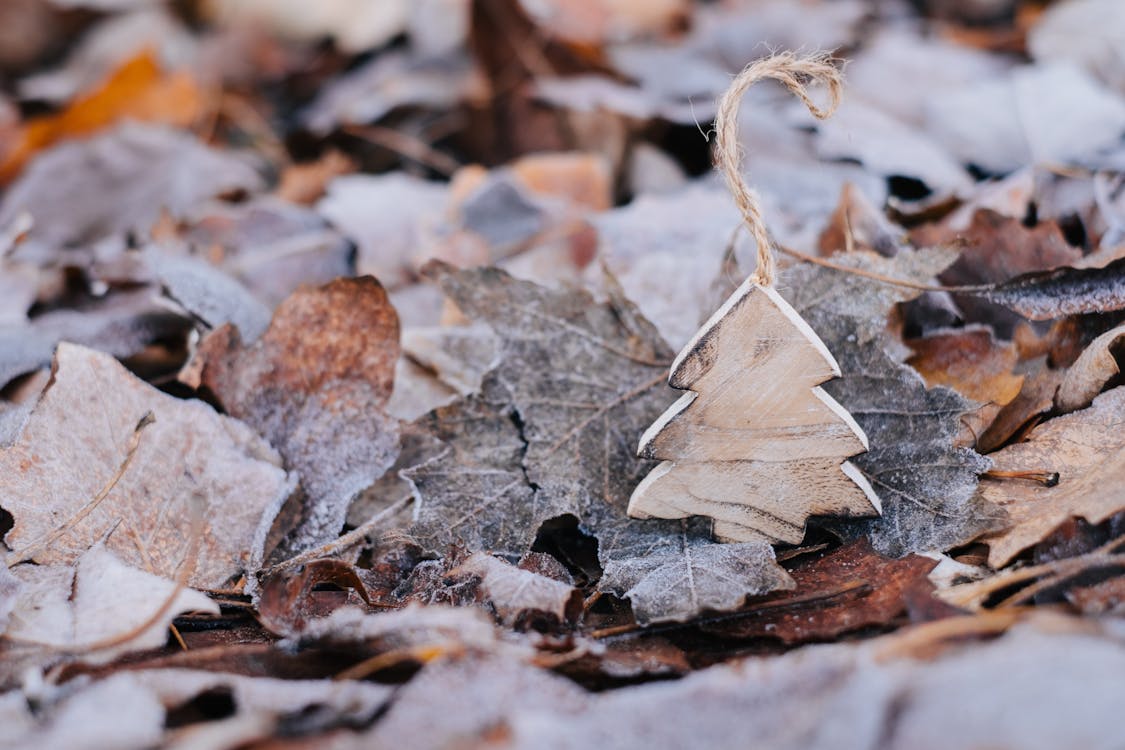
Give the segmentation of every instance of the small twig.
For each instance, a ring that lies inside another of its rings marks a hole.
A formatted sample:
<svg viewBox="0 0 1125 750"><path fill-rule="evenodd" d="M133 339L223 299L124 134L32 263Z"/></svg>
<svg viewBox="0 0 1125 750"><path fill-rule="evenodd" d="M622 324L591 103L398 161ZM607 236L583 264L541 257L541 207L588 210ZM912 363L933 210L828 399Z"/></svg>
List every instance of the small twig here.
<svg viewBox="0 0 1125 750"><path fill-rule="evenodd" d="M980 294L996 290L996 284L950 286L920 283L892 277L868 270L835 263L824 258L810 255L782 245L778 245L778 249L782 252L803 261L845 273L871 279L885 284L923 291L944 292L964 294Z"/></svg>
<svg viewBox="0 0 1125 750"><path fill-rule="evenodd" d="M351 125L341 128L344 132L419 162L446 176L451 176L461 168L461 164L451 157L437 150L421 139L383 126L367 125Z"/></svg>
<svg viewBox="0 0 1125 750"><path fill-rule="evenodd" d="M43 549L52 544L92 513L110 493L120 480L130 465L138 449L142 431L156 420L153 413L149 410L139 420L129 440L125 457L116 472L91 501L78 510L74 515L44 537L31 543L21 551L10 554L6 560L6 564L9 568L32 559Z"/></svg>
<svg viewBox="0 0 1125 750"><path fill-rule="evenodd" d="M381 525L387 519L393 516L413 502L414 498L408 495L389 506L353 530L322 546L305 552L270 567L264 572L273 573L291 567L339 553L366 541L367 536Z"/></svg>
<svg viewBox="0 0 1125 750"><path fill-rule="evenodd" d="M439 657L460 651L460 647L451 648L445 644L430 644L387 651L369 658L333 676L335 681L354 680L360 680L385 669L405 663L414 662L425 664Z"/></svg>
<svg viewBox="0 0 1125 750"><path fill-rule="evenodd" d="M1043 470L1009 471L994 469L990 469L983 474L984 477L995 479L1023 479L1035 481L1040 483L1047 487L1054 487L1060 482L1060 476L1059 472L1055 472Z"/></svg>

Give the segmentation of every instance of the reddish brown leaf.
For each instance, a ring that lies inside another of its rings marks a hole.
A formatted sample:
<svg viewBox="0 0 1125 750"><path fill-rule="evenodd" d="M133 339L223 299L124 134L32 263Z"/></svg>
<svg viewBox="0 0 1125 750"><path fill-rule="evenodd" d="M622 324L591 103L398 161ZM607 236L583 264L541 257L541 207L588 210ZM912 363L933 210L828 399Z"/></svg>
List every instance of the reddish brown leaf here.
<svg viewBox="0 0 1125 750"><path fill-rule="evenodd" d="M302 566L279 571L263 581L259 609L259 620L269 631L282 636L290 636L301 632L309 619L326 616L341 606L370 602L364 583L354 566L339 560L321 559ZM317 589L327 585L333 586L334 590Z"/></svg>
<svg viewBox="0 0 1125 750"><path fill-rule="evenodd" d="M765 637L776 638L788 644L832 639L842 634L867 627L885 627L892 624L907 611L907 600L925 602L933 588L926 575L937 565L933 559L912 555L897 560L883 557L874 551L865 538L830 552L799 558L790 572L797 586L794 590L754 599L745 614L707 625L706 630L717 635L741 638Z"/></svg>
<svg viewBox="0 0 1125 750"><path fill-rule="evenodd" d="M399 354L399 320L381 285L372 277L337 280L319 288L302 287L278 307L268 330L250 347L243 346L237 331L228 325L217 330L200 344L201 384L210 390L230 413L249 422L275 446L299 476L306 495L301 524L290 543L294 550L310 548L333 538L342 528L349 501L391 467L398 453L398 423L383 411L393 389L394 367Z"/></svg>

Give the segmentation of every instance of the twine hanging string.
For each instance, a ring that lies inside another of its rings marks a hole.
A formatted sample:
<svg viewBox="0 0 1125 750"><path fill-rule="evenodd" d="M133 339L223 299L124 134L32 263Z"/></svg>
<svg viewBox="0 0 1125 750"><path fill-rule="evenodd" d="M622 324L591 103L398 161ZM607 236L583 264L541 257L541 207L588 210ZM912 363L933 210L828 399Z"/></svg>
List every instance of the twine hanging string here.
<svg viewBox="0 0 1125 750"><path fill-rule="evenodd" d="M813 116L821 120L829 118L839 105L843 84L840 72L831 63L829 56L821 54L808 57L798 57L789 52L782 52L750 64L737 75L719 102L716 123L717 140L715 155L716 165L723 174L743 218L757 245L757 266L753 277L755 282L763 286L773 286L776 273L776 265L771 240L763 219L759 199L743 178L741 167L743 153L738 138L737 118L742 98L748 89L762 79L771 78L778 81L804 102ZM807 85L814 82L822 83L828 88L829 105L822 109L808 96Z"/></svg>

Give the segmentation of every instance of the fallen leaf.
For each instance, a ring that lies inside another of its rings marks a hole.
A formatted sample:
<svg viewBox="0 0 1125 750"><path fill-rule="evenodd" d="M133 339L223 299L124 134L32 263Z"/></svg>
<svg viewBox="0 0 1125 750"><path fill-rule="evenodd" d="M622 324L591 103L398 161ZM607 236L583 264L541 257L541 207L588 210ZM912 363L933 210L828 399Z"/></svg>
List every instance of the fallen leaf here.
<svg viewBox="0 0 1125 750"><path fill-rule="evenodd" d="M488 615L476 608L410 604L404 608L387 612L367 613L355 607L343 607L324 617L308 621L303 631L289 642L311 645L336 646L361 644L375 653L396 652L410 652L416 649L430 649L435 656L470 652L503 654L527 659L533 652L525 639L499 630Z"/></svg>
<svg viewBox="0 0 1125 750"><path fill-rule="evenodd" d="M159 305L148 291L113 293L86 303L46 312L29 321L13 325L0 325L0 383L9 384L15 377L49 366L56 347L61 340L99 350L123 358L134 356L155 341L182 339L190 326L189 321Z"/></svg>
<svg viewBox="0 0 1125 750"><path fill-rule="evenodd" d="M982 326L968 326L961 329L942 331L907 343L915 352L907 361L926 381L928 387L944 385L981 404L1006 405L1018 395L1024 380L1024 376L1012 374L1019 357L1015 346L1009 343L996 341L990 329Z"/></svg>
<svg viewBox="0 0 1125 750"><path fill-rule="evenodd" d="M978 437L987 432L1000 412L1020 394L1026 376L1013 374L1020 358L1018 348L1012 343L996 341L991 328L974 324L962 328L937 330L906 343L915 352L907 361L925 380L928 387L943 385L978 403L977 409L966 413L963 419L968 435L959 442L970 445L978 444Z"/></svg>
<svg viewBox="0 0 1125 750"><path fill-rule="evenodd" d="M393 52L374 57L368 62L337 78L319 92L316 98L303 113L301 119L304 125L314 132L325 135L338 128L375 123L399 108L409 107L442 110L451 108L470 95L473 83L471 63L467 56L457 53L435 57L422 57L404 52Z"/></svg>
<svg viewBox="0 0 1125 750"><path fill-rule="evenodd" d="M235 278L271 309L283 301L302 284L324 284L342 276L354 276L353 247L343 236L332 230L318 214L306 208L290 204L271 196L263 196L241 203L232 204L213 202L191 213L176 239L197 250L202 257Z"/></svg>
<svg viewBox="0 0 1125 750"><path fill-rule="evenodd" d="M794 588L794 581L776 562L772 548L766 543L755 542L719 544L711 541L710 519L698 519L662 522L658 525L643 521L606 519L595 530L600 542L599 553L605 569L598 588L629 599L637 624L644 625L664 621L686 621L708 611L728 611L739 608L748 596Z"/></svg>
<svg viewBox="0 0 1125 750"><path fill-rule="evenodd" d="M573 624L582 612L582 594L573 586L531 571L521 569L491 555L479 552L472 555L448 574L454 577L472 577L479 581L478 586L485 603L492 607L503 624L508 627L526 628L529 623L540 622L548 625Z"/></svg>
<svg viewBox="0 0 1125 750"><path fill-rule="evenodd" d="M1113 352L1119 349L1120 341L1125 335L1125 326L1118 326L1095 339L1082 353L1066 372L1055 396L1055 404L1062 413L1072 412L1089 406L1097 395L1119 374L1120 370Z"/></svg>
<svg viewBox="0 0 1125 750"><path fill-rule="evenodd" d="M258 607L258 618L266 628L277 635L292 636L303 631L309 619L326 616L341 606L354 606L370 603L365 584L355 567L343 561L331 559L319 559L301 566L287 568L270 575L262 581ZM335 587L332 591L324 590L329 586Z"/></svg>
<svg viewBox="0 0 1125 750"><path fill-rule="evenodd" d="M8 625L11 612L15 607L22 589L21 581L12 574L7 565L2 565L0 569L0 636L4 633Z"/></svg>
<svg viewBox="0 0 1125 750"><path fill-rule="evenodd" d="M1102 268L1065 268L1039 273L1030 273L1011 280L983 295L985 299L1008 308L1031 320L1049 320L1070 315L1099 312L1111 312L1125 308L1125 258L1111 262Z"/></svg>
<svg viewBox="0 0 1125 750"><path fill-rule="evenodd" d="M490 325L502 343L498 365L485 379L481 392L436 411L420 422L448 445L447 453L403 474L417 486L416 534L435 550L455 543L517 559L530 548L542 523L569 514L600 541L599 556L606 570L601 588L631 598L638 622L688 618L707 608L737 607L747 594L764 592L789 583L766 544L719 545L710 541L707 522L658 522L627 519L625 510L631 490L652 465L635 457L637 437L673 399L664 383L670 352L633 306L618 296L596 305L586 292L551 290L514 279L495 268L460 271L434 264L429 271L465 315Z"/></svg>
<svg viewBox="0 0 1125 750"><path fill-rule="evenodd" d="M910 290L812 265L802 265L783 273L780 290L823 340L840 365L843 376L822 386L850 412L869 438L869 451L852 459L878 493L884 506L882 518L833 524L835 528L866 532L879 553L897 557L912 552L943 550L966 543L1001 522L1003 513L977 495L977 475L991 466L989 461L970 449L956 446L962 418L972 407L963 397L945 387L929 388L911 367L896 362L888 353L892 346L885 329L889 307L916 294ZM889 260L873 254L835 256L836 263L850 263L891 277L923 281L944 269L955 256L955 251L939 249L900 254Z"/></svg>
<svg viewBox="0 0 1125 750"><path fill-rule="evenodd" d="M16 566L13 572L22 584L4 636L15 648L30 647L40 652L46 664L72 655L87 663L105 664L125 653L164 646L172 620L183 613L195 611L219 615L219 606L202 593L188 589L181 590L174 582L126 565L100 542L83 554L74 566Z"/></svg>
<svg viewBox="0 0 1125 750"><path fill-rule="evenodd" d="M169 256L153 253L154 272L164 288L165 294L210 328L217 328L228 323L234 326L245 341L252 343L268 328L271 315L270 309L251 295L245 287L218 268L198 258Z"/></svg>
<svg viewBox="0 0 1125 750"><path fill-rule="evenodd" d="M8 189L0 206L0 226L6 225L25 212L33 216L34 224L24 241L12 252L14 257L38 263L64 263L68 250L110 240L123 246L123 234L134 230L144 236L164 212L180 217L212 197L239 190L253 191L263 183L256 170L242 158L230 153L211 149L190 135L156 125L126 123L88 140L65 142L40 154Z"/></svg>
<svg viewBox="0 0 1125 750"><path fill-rule="evenodd" d="M50 64L45 69L32 72L18 80L18 90L22 100L47 102L62 106L87 91L92 91L124 64L145 54L155 55L167 70L175 70L198 62L198 42L180 20L159 3L141 1L129 3L118 2L120 12L105 16L84 31L80 38L67 45L66 56L60 65ZM68 3L53 0L50 4L61 7ZM102 0L101 5L110 6L113 0ZM97 1L87 5L99 5Z"/></svg>
<svg viewBox="0 0 1125 750"><path fill-rule="evenodd" d="M1096 616L1119 616L1125 612L1125 577L1116 577L1088 586L1076 587L1067 592L1066 598L1081 614Z"/></svg>
<svg viewBox="0 0 1125 750"><path fill-rule="evenodd" d="M1125 102L1078 66L1065 63L1049 63L1032 66L1020 66L1000 75L969 82L931 97L928 103L926 128L929 132L963 163L971 163L991 173L1003 174L1028 164L1069 163L1118 142L1125 119ZM1080 139L1073 136L1078 132L1084 134Z"/></svg>
<svg viewBox="0 0 1125 750"><path fill-rule="evenodd" d="M204 499L206 527L188 584L200 588L219 588L234 576L254 570L262 558L266 534L293 483L281 469L279 456L244 423L218 415L203 402L175 400L135 378L110 356L64 342L56 351L53 378L32 412L15 444L0 451L0 472L7 478L1 504L15 519L4 540L18 558L27 555L41 565L70 565L107 534L106 547L125 563L172 579L183 561L184 539L192 521L186 509L196 495ZM138 421L150 411L155 421L134 436ZM128 458L135 437L135 457Z"/></svg>
<svg viewBox="0 0 1125 750"><path fill-rule="evenodd" d="M746 611L730 618L702 625L704 632L722 637L749 638L776 638L787 644L826 640L863 628L890 626L913 605L928 597L933 588L927 576L937 563L930 558L910 555L897 560L883 557L874 551L867 539L861 539L829 552L803 556L787 569L796 584L791 591L754 599Z"/></svg>
<svg viewBox="0 0 1125 750"><path fill-rule="evenodd" d="M1033 228L1026 227L1019 218L1006 217L984 208L974 215L971 225L963 232L943 229L928 233L923 230L914 240L927 244L954 241L964 242L964 248L960 258L939 277L943 283L954 285L1004 284L1020 275L1074 264L1082 258L1082 252L1067 243L1058 225L1053 222L1042 222ZM992 294L980 295L954 295L965 319L993 324L1000 336L1010 338L1018 317L990 302Z"/></svg>
<svg viewBox="0 0 1125 750"><path fill-rule="evenodd" d="M567 679L513 660L484 655L466 659L441 660L429 665L400 692L383 719L363 734L351 739L350 746L356 749L366 746L404 747L412 745L438 747L488 738L499 741L509 731L511 715L516 711L526 711L530 715L548 716L555 712L578 713L587 703L587 692ZM432 720L436 716L442 717L440 722Z"/></svg>
<svg viewBox="0 0 1125 750"><path fill-rule="evenodd" d="M1049 487L1032 479L985 480L982 484L982 494L988 501L1006 509L1012 525L1005 530L982 538L990 547L989 564L996 568L1004 566L1023 550L1041 540L1070 517L1080 517L1092 523L1099 523L1125 507L1114 479L1122 469L1125 453L1120 426L1125 410L1125 388L1116 388L1097 397L1089 408L1050 420L1036 428L1027 441L1009 446L991 455L997 471L1059 473L1058 484Z"/></svg>
<svg viewBox="0 0 1125 750"><path fill-rule="evenodd" d="M918 179L932 191L942 194L955 194L965 190L972 184L971 178L954 158L928 135L857 99L848 98L839 108L830 120L817 124L818 132L816 143L817 152L822 159L854 159L862 163L869 171L886 176L906 176Z"/></svg>
<svg viewBox="0 0 1125 750"><path fill-rule="evenodd" d="M893 225L880 208L875 206L871 200L852 183L848 182L844 186L836 209L828 220L828 226L821 232L818 242L818 249L823 256L857 247L872 250L886 257L893 257L905 246L904 233L902 229Z"/></svg>
<svg viewBox="0 0 1125 750"><path fill-rule="evenodd" d="M61 695L41 713L27 716L26 725L5 736L23 746L88 748L105 747L130 748L150 747L160 743L164 728L165 712L156 696L141 686L127 674L120 674L95 683L80 691ZM26 707L27 697L20 695L21 699Z"/></svg>
<svg viewBox="0 0 1125 750"><path fill-rule="evenodd" d="M394 364L399 354L399 318L379 283L371 277L335 280L325 286L301 288L278 307L269 327L255 343L244 346L237 331L228 326L216 330L200 346L201 384L215 394L228 412L248 422L278 448L288 467L297 472L305 495L300 524L292 536L291 551L300 552L333 539L342 529L350 501L391 467L398 453L398 423L383 411L393 389ZM365 335L356 337L357 326Z"/></svg>
<svg viewBox="0 0 1125 750"><path fill-rule="evenodd" d="M352 160L341 152L336 150L330 150L317 160L309 162L290 165L283 170L275 193L281 199L289 203L312 205L324 195L330 182L338 177L356 171L356 165Z"/></svg>
<svg viewBox="0 0 1125 750"><path fill-rule="evenodd" d="M1068 61L1079 65L1096 76L1104 83L1120 92L1125 92L1125 65L1113 52L1125 37L1125 16L1120 5L1111 0L1071 0L1047 7L1028 35L1027 46L1032 57L1037 60L1050 61Z"/></svg>
<svg viewBox="0 0 1125 750"><path fill-rule="evenodd" d="M991 453L1007 443L1025 433L1054 408L1055 395L1064 376L1062 371L1045 368L1026 378L1017 397L1002 408L988 427L977 439L977 449L983 453Z"/></svg>
<svg viewBox="0 0 1125 750"><path fill-rule="evenodd" d="M118 67L96 90L73 102L63 112L28 121L0 157L0 183L10 182L37 152L65 139L88 135L125 118L179 126L189 125L200 117L206 105L204 93L192 76L184 71L165 75L152 51L146 51Z"/></svg>
<svg viewBox="0 0 1125 750"><path fill-rule="evenodd" d="M349 175L337 178L328 184L326 196L317 203L317 211L355 243L358 249L356 264L357 273L374 275L386 286L392 289L410 278L415 254L427 234L440 218L439 206L444 208L448 193L448 185L420 179L403 173L393 173L385 175Z"/></svg>
<svg viewBox="0 0 1125 750"><path fill-rule="evenodd" d="M1019 627L997 639L952 645L928 658L894 658L882 654L896 642L892 637L869 643L823 646L770 659L748 659L703 670L682 679L593 693L511 659L483 656L432 662L399 693L383 721L341 745L344 749L416 741L435 746L465 743L507 748L587 748L597 746L630 746L636 738L648 738L654 747L720 746L735 735L752 744L779 749L887 746L893 748L992 747L1049 748L1067 744L1076 737L1085 746L1108 750L1113 747L1118 715L1115 687L1124 664L1119 637L1109 630L1089 632L1062 618ZM988 688L966 693L965 681ZM1085 718L1075 726L1075 713Z"/></svg>

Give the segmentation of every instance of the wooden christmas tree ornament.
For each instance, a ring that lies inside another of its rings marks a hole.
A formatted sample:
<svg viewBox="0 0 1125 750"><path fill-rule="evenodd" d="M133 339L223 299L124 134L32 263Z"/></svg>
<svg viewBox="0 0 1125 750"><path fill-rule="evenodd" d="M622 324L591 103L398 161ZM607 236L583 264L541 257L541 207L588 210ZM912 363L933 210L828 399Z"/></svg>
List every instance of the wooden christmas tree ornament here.
<svg viewBox="0 0 1125 750"><path fill-rule="evenodd" d="M819 386L841 373L835 359L813 330L774 288L775 262L756 196L741 179L741 156L737 141L737 112L743 94L755 81L773 77L799 97L819 120L830 116L839 102L841 81L838 71L822 57L800 58L783 53L747 66L721 99L717 118L717 161L757 245L757 268L700 329L673 362L668 382L673 388L688 391L642 435L638 451L641 457L662 460L634 490L627 512L639 518L711 517L715 538L725 541L801 542L809 516L880 514L880 500L864 476L846 459L867 450L867 437L849 413ZM825 111L810 101L804 82L815 80L826 83L832 101Z"/></svg>

